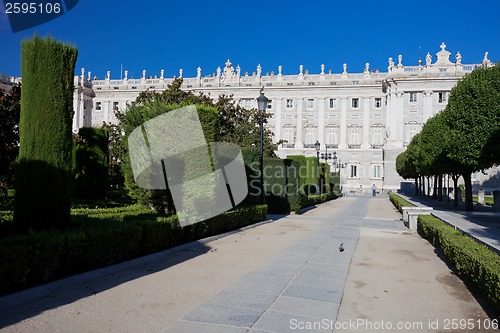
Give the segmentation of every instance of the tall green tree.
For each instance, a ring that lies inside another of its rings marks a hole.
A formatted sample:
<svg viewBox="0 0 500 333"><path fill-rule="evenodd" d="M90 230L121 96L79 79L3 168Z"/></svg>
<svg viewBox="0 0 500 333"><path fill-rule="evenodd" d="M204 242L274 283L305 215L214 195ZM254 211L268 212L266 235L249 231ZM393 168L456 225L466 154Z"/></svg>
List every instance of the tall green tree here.
<svg viewBox="0 0 500 333"><path fill-rule="evenodd" d="M446 136L446 144L448 148L448 157L454 162L454 170L463 176L465 187L465 196L466 210L473 210L471 173L488 168L494 164L500 162L500 145L497 140L500 132L500 64L489 68L484 67L475 70L469 74L452 89L447 107L443 112L445 120L449 129Z"/></svg>
<svg viewBox="0 0 500 333"><path fill-rule="evenodd" d="M50 37L44 38L35 35L32 40L23 40L21 51L23 86L21 99L19 159L16 168L16 192L14 216L14 224L20 231L48 229L65 227L69 223L72 169L72 134L74 69L78 52L75 47L56 41Z"/></svg>
<svg viewBox="0 0 500 333"><path fill-rule="evenodd" d="M17 157L19 149L19 127L20 110L21 88L20 84L15 84L9 92L5 92L0 89L0 183L2 183L9 187L13 186L14 174L14 162Z"/></svg>
<svg viewBox="0 0 500 333"><path fill-rule="evenodd" d="M125 134L123 151L124 156L120 158L124 179L125 186L130 196L142 203L151 205L160 212L171 214L175 212L172 199L168 191L156 190L145 190L140 188L135 184L128 155L127 138L132 131L146 121L166 112L192 104L196 105L200 119L207 142L227 142L236 144L242 148L258 147L260 142L260 115L256 109L247 110L239 106L232 97L222 95L215 101L203 94L197 95L190 91L182 90L182 79L175 79L164 92L148 91L142 92L132 104L128 106L125 112L117 112L117 116L121 130ZM277 148L277 143L272 143L272 131L264 130L264 155L268 157L274 157L274 152ZM269 114L264 114L264 121L266 124Z"/></svg>

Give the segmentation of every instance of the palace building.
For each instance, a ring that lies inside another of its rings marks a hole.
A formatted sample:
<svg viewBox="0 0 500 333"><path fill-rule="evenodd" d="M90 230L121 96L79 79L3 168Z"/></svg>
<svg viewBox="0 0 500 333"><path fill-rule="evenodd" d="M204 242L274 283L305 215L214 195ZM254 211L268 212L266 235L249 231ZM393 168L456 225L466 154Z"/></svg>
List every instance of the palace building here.
<svg viewBox="0 0 500 333"><path fill-rule="evenodd" d="M182 88L217 98L220 94L230 95L245 108L255 108L261 88L269 100L267 110L272 115L267 126L274 132L274 141L285 140L276 152L279 157L284 158L289 155L317 156L315 142L320 142L320 154L335 153L339 163L332 165L332 160L320 160L331 164L331 170L340 170L341 182L345 194L368 191L374 183L379 190L398 190L404 180L395 171L395 160L428 119L445 108L450 91L464 75L478 67L492 65L486 52L483 59L473 64L463 64L461 55L458 51L451 59L444 42L434 57L428 52L424 61L414 66L404 66L402 54L397 59L389 58L387 72L373 71L367 63L362 73L348 73L347 64L343 64L343 73L325 72L325 66L321 64L319 73L313 75L300 64L297 75L282 75L282 67L278 65L277 72L263 73L260 64L252 73L244 72L228 60L223 68L218 67L215 74L202 76L202 70L198 67L196 77L184 78L182 68L178 76L183 78ZM113 109L125 110L127 104L133 102L141 91L148 89L162 91L175 78L165 78L163 69L158 76L148 77L144 70L140 79L130 79L126 70L121 80L112 79L109 71L104 79L93 78L82 68L82 75L75 78L74 109L75 113L73 127L75 131L82 127L99 126L104 122L116 122ZM480 173L478 177L488 178L498 173L495 167L488 176Z"/></svg>

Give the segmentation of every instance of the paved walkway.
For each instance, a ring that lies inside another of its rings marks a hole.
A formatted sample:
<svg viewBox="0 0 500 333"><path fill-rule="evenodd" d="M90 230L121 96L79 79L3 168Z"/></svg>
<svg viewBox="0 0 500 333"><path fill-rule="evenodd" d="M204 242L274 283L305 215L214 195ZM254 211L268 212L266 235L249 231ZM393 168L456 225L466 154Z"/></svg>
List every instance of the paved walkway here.
<svg viewBox="0 0 500 333"><path fill-rule="evenodd" d="M418 206L423 206L434 207L432 214L436 216L459 229L463 232L477 239L490 247L500 253L500 212L493 211L492 207L475 204L474 211L465 211L464 202L460 203L458 208L453 206L453 200L448 201L446 198L441 202L427 198L397 194L410 202Z"/></svg>
<svg viewBox="0 0 500 333"><path fill-rule="evenodd" d="M335 328L339 331L375 331L365 325L379 325L384 320L421 322L422 326L407 332L443 331L446 319L490 320L483 309L435 252L430 244L404 227L397 212L386 197L345 197L319 206L300 215L292 215L206 242L195 242L177 249L170 250L108 269L109 275L92 272L24 292L22 299L13 294L0 299L0 331L5 332L213 332L221 333L252 332L331 332ZM36 297L45 294L48 289L51 296ZM339 251L339 244L343 244L344 251ZM437 320L438 327L429 327Z"/></svg>

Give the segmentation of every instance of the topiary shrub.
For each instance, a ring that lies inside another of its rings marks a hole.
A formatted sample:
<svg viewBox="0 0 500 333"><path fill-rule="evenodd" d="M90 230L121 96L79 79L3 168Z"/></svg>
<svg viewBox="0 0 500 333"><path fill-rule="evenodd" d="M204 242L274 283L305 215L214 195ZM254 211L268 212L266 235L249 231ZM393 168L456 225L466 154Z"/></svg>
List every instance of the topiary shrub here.
<svg viewBox="0 0 500 333"><path fill-rule="evenodd" d="M19 155L16 167L15 187L16 191L14 215L15 227L22 232L55 228L64 228L69 224L70 214L71 183L73 163L72 158L73 87L74 77L74 69L78 53L76 48L47 38L43 39L35 35L32 40L23 40L21 54L23 86L21 97L21 109L19 129L20 133Z"/></svg>

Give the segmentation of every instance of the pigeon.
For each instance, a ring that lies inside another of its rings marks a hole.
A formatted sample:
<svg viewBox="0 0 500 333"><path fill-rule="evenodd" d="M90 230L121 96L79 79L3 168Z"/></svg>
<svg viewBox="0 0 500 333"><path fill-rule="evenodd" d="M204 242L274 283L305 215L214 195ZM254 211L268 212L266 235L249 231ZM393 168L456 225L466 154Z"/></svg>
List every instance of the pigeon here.
<svg viewBox="0 0 500 333"><path fill-rule="evenodd" d="M342 252L344 251L343 243L341 243L339 247L339 251Z"/></svg>

